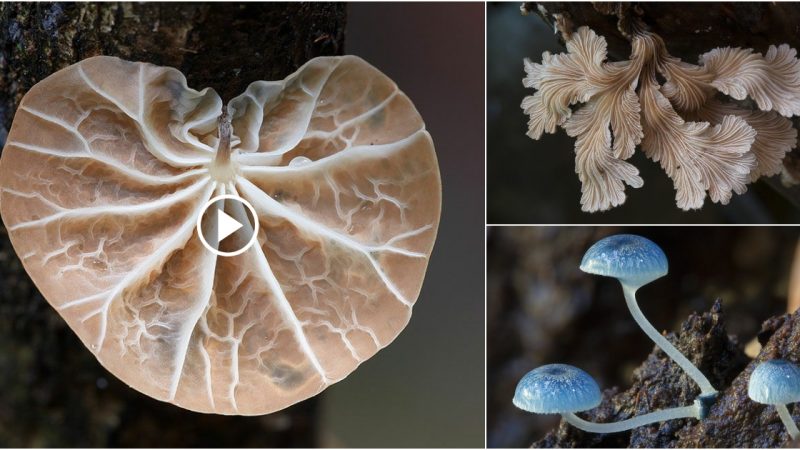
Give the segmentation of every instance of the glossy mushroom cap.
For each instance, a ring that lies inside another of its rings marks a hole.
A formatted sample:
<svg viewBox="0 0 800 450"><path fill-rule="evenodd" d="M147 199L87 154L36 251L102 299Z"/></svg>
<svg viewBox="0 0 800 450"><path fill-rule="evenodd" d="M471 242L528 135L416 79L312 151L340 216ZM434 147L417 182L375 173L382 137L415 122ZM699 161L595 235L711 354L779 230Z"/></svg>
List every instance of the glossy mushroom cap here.
<svg viewBox="0 0 800 450"><path fill-rule="evenodd" d="M580 267L583 272L616 278L623 283L637 288L646 284L667 274L668 270L668 261L660 247L650 240L640 236L627 234L608 236L591 246L584 256Z"/></svg>
<svg viewBox="0 0 800 450"><path fill-rule="evenodd" d="M597 407L601 400L601 393L599 387L593 378L586 372L576 367L564 364L549 364L535 369L527 373L518 383L512 403L519 408L531 412L545 414L552 414L584 411Z"/></svg>
<svg viewBox="0 0 800 450"><path fill-rule="evenodd" d="M788 361L775 359L763 362L757 366L750 376L748 388L748 396L753 400L759 403L772 405L793 403L800 401L800 367Z"/></svg>

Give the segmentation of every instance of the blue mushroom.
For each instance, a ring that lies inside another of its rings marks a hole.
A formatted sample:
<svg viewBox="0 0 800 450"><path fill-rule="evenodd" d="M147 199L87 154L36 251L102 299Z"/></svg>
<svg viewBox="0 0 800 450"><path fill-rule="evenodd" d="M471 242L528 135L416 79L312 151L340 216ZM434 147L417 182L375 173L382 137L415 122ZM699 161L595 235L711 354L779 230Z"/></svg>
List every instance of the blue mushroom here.
<svg viewBox="0 0 800 450"><path fill-rule="evenodd" d="M607 237L597 242L587 251L582 260L580 268L585 272L619 279L624 284L638 288L666 275L668 271L668 262L666 256L660 247L648 239L640 236L627 234L620 234Z"/></svg>
<svg viewBox="0 0 800 450"><path fill-rule="evenodd" d="M649 323L638 306L636 299L636 291L641 287L667 274L668 270L668 261L660 247L648 239L636 235L623 234L606 237L595 243L584 255L580 268L585 272L615 278L621 283L627 305L634 319L648 336L700 386L702 395L698 398L699 402L698 418L705 418L709 404L716 398L717 391L699 369L682 354Z"/></svg>
<svg viewBox="0 0 800 450"><path fill-rule="evenodd" d="M593 409L601 403L601 393L599 387L595 381L588 373L574 366L563 364L549 364L535 369L527 373L518 383L512 403L519 408L533 413L548 414L582 411Z"/></svg>
<svg viewBox="0 0 800 450"><path fill-rule="evenodd" d="M582 430L597 433L611 433L627 430L652 423L680 418L697 417L697 405L665 409L618 422L608 423L589 422L578 417L575 413L595 408L601 403L601 392L596 382L588 373L574 366L563 364L549 364L535 369L527 373L518 383L513 400L514 405L526 411L542 414L560 414L568 423Z"/></svg>
<svg viewBox="0 0 800 450"><path fill-rule="evenodd" d="M800 431L794 422L785 404L800 402L800 367L788 361L777 359L761 362L751 374L748 386L748 396L758 403L774 405L792 440L800 438Z"/></svg>

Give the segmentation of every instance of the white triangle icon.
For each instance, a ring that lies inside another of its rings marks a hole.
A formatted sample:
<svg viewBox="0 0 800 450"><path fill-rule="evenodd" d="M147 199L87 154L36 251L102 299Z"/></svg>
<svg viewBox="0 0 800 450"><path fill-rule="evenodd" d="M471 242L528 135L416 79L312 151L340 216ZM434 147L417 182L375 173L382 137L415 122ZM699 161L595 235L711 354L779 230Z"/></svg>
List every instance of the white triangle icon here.
<svg viewBox="0 0 800 450"><path fill-rule="evenodd" d="M218 209L217 220L217 233L218 237L217 238L218 242L220 242L227 237L234 233L238 230L243 227L243 225L220 209Z"/></svg>

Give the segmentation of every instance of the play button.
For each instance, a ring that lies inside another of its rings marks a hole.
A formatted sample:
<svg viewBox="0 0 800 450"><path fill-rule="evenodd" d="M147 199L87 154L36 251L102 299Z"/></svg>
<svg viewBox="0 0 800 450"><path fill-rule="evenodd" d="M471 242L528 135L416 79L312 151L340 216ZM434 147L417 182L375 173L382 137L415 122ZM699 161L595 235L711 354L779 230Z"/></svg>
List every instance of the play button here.
<svg viewBox="0 0 800 450"><path fill-rule="evenodd" d="M234 219L223 211L218 209L217 214L217 241L220 242L244 226L241 223Z"/></svg>
<svg viewBox="0 0 800 450"><path fill-rule="evenodd" d="M208 201L198 219L197 224L198 237L203 245L212 252L220 256L236 256L246 251L256 242L259 224L253 207L247 201L235 195L226 194L215 197Z"/></svg>

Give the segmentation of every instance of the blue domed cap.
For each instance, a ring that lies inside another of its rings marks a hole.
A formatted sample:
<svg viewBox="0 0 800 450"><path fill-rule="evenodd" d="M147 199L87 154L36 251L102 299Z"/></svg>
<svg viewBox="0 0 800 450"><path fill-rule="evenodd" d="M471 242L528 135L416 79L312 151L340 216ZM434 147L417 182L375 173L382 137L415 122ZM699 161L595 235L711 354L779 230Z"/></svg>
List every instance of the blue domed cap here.
<svg viewBox="0 0 800 450"><path fill-rule="evenodd" d="M608 236L591 246L584 256L580 267L584 272L616 278L624 283L637 288L646 284L667 274L668 268L668 261L660 247L650 240L640 236L627 234Z"/></svg>
<svg viewBox="0 0 800 450"><path fill-rule="evenodd" d="M549 414L584 411L594 408L600 404L601 394L599 387L593 378L586 372L573 366L562 364L549 364L535 369L527 373L518 383L512 403L520 409L536 413Z"/></svg>
<svg viewBox="0 0 800 450"><path fill-rule="evenodd" d="M750 376L748 388L748 396L756 402L766 404L786 404L800 401L800 367L788 361L776 359L763 362L757 366Z"/></svg>

